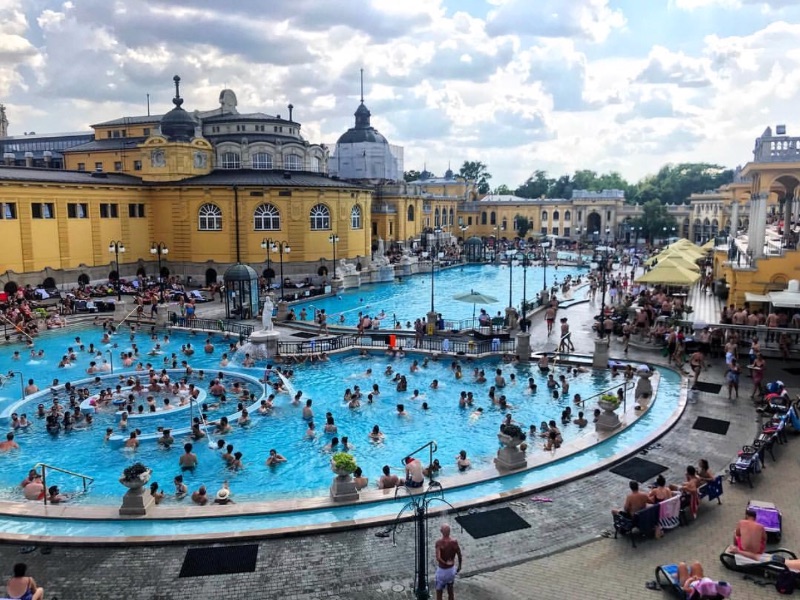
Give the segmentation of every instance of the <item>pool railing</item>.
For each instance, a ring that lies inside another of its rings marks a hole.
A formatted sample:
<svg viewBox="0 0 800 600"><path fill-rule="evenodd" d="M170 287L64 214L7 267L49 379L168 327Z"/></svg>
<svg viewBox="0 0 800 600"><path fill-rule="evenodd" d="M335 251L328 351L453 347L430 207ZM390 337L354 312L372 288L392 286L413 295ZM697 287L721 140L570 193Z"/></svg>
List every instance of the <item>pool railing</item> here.
<svg viewBox="0 0 800 600"><path fill-rule="evenodd" d="M241 336L248 337L254 331L254 326L230 321L225 319L209 319L181 316L180 314L170 311L167 316L169 325L173 327L220 332L231 333Z"/></svg>
<svg viewBox="0 0 800 600"><path fill-rule="evenodd" d="M516 348L515 340L495 338L486 340L452 340L446 337L424 337L419 345L415 345L413 336L399 336L395 334L367 334L360 336L356 334L347 334L330 338L293 342L278 341L278 354L283 356L290 355L312 355L343 350L351 348L374 348L384 351L391 348L389 337L395 337L395 349L407 351L421 350L436 353L462 355L476 355L492 353L514 353Z"/></svg>
<svg viewBox="0 0 800 600"><path fill-rule="evenodd" d="M48 500L47 489L48 491L46 473L47 469L82 479L83 486L83 491L86 492L88 488L87 479L90 483L94 481L93 477L57 467L44 463L35 463L32 470L35 470L39 467L43 468L41 474L42 478L42 484L45 492L42 497L45 505L47 505Z"/></svg>

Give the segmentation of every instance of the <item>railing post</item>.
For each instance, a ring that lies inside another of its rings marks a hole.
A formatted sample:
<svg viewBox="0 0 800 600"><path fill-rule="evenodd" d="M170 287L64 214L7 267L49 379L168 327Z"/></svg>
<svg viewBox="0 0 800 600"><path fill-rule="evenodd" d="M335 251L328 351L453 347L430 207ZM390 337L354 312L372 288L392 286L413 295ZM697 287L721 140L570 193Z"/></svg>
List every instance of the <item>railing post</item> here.
<svg viewBox="0 0 800 600"><path fill-rule="evenodd" d="M44 490L43 496L44 504L46 507L47 503L47 494L46 471L46 465L42 464L42 481Z"/></svg>

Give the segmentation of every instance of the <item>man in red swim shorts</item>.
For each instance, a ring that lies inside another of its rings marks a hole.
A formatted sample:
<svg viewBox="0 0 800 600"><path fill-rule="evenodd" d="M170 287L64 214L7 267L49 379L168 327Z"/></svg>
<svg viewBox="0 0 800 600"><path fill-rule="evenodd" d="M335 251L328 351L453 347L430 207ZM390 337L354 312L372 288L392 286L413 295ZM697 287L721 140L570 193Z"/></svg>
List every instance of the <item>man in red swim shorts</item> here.
<svg viewBox="0 0 800 600"><path fill-rule="evenodd" d="M748 506L746 513L746 518L739 521L735 533L735 537L736 545L728 547L728 552L735 554L737 553L755 560L759 561L766 548L766 532L764 526L756 522L757 512Z"/></svg>

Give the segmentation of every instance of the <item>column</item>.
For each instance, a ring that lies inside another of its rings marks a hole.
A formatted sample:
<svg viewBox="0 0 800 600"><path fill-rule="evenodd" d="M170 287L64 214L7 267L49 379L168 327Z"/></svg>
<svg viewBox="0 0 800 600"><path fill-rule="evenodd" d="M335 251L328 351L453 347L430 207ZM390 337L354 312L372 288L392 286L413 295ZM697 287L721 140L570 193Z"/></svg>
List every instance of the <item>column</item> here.
<svg viewBox="0 0 800 600"><path fill-rule="evenodd" d="M753 196L754 207L751 210L751 219L755 219L751 223L751 228L753 235L749 243L749 247L752 251L752 255L754 259L762 258L764 255L765 230L767 213L767 193L760 193Z"/></svg>
<svg viewBox="0 0 800 600"><path fill-rule="evenodd" d="M793 211L794 196L795 190L792 190L791 194L787 194L784 201L784 208L783 221L784 219L783 239L787 244L790 242L792 237L790 233L791 229L791 223Z"/></svg>
<svg viewBox="0 0 800 600"><path fill-rule="evenodd" d="M734 200L731 204L731 210L729 227L732 238L736 239L735 238L738 230L739 210L740 206L738 200Z"/></svg>

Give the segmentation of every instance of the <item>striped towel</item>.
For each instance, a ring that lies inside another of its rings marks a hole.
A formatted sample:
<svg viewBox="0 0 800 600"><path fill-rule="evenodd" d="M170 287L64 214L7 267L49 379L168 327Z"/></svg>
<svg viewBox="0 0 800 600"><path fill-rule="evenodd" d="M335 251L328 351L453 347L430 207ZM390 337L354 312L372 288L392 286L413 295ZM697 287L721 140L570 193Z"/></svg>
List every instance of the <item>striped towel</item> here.
<svg viewBox="0 0 800 600"><path fill-rule="evenodd" d="M660 502L659 507L659 525L663 531L669 530L677 527L680 523L680 502L681 498L680 494L676 494L670 499Z"/></svg>

